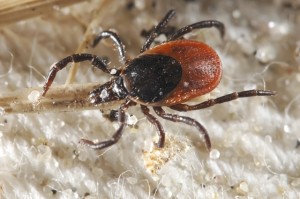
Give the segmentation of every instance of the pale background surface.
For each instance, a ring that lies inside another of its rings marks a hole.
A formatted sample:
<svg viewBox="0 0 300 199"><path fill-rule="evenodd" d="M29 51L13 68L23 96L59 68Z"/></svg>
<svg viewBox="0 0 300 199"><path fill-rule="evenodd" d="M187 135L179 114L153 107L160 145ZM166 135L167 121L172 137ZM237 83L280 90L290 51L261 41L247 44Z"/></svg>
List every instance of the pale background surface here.
<svg viewBox="0 0 300 199"><path fill-rule="evenodd" d="M186 125L161 120L167 132L167 138L172 140L171 145L165 148L166 157L151 155L162 161L154 175L148 171L155 160L145 163L146 153L142 151L150 151L156 136L154 127L148 123L138 107L129 108L129 113L134 115L138 120L135 128L128 126L120 142L107 150L97 151L78 145L80 137L102 140L109 137L119 125L104 118L100 111L81 111L64 113L0 114L0 194L4 198L232 198L236 196L243 198L300 198L300 149L296 147L300 134L299 118L300 114L299 100L300 76L299 70L300 62L300 3L296 1L275 0L261 1L148 1L136 0L134 9L126 8L128 1L118 1L109 5L109 9L103 10L103 18L99 19L101 25L94 32L111 28L117 31L125 43L128 55L132 57L136 55L144 40L140 36L141 29L150 29L171 8L177 9L177 14L170 24L178 27L202 20L215 19L225 23L227 30L224 42L220 39L217 31L212 29L200 31L190 36L194 39L205 41L215 48L223 62L224 75L219 87L211 93L211 97L248 89L269 89L279 92L275 97L259 97L243 99L206 109L182 114L195 118L203 124L208 130L214 150L210 155L206 152L196 130ZM91 19L97 15L92 11L97 8L99 1L91 1L62 9L56 9L48 15L18 22L2 28L0 34L0 92L3 93L29 87L41 87L50 65L64 57L75 52ZM77 82L82 83L98 81L102 83L108 78L104 74L93 69L85 62L77 75ZM118 56L109 48L110 42L104 44L89 52L111 57L112 66L118 66ZM55 80L56 84L63 84L67 76L67 70L60 72ZM154 9L152 2L157 2Z"/></svg>

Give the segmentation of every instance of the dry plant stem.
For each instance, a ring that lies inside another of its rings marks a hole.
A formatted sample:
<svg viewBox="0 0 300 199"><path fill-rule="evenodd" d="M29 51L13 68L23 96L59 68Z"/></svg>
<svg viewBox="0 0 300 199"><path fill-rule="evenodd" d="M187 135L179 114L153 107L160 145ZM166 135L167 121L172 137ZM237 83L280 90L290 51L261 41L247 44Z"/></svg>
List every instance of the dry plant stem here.
<svg viewBox="0 0 300 199"><path fill-rule="evenodd" d="M117 4L113 1L109 0L103 0L99 2L98 6L94 11L95 15L93 19L86 29L85 33L81 42L75 53L75 54L84 53L86 49L91 43L90 41L93 34L93 30L98 27L101 22L107 14L108 10L109 12L113 12L120 6L111 5L113 4ZM73 64L69 71L65 84L69 84L74 82L75 80L75 76L78 70L79 63L74 63L76 64Z"/></svg>
<svg viewBox="0 0 300 199"><path fill-rule="evenodd" d="M87 1L85 0L49 0L45 1L37 0L0 0L0 26L2 26L22 20L33 17L46 14L53 11L53 10L55 6L60 7L62 7L80 2Z"/></svg>
<svg viewBox="0 0 300 199"><path fill-rule="evenodd" d="M89 92L94 89L98 87L99 85L95 83L90 83L88 84L74 84L66 86L54 86L50 89L45 97L41 97L42 88L30 88L10 93L0 94L0 106L1 114L14 113L30 113L45 112L64 111L87 110L97 109L104 110L111 109L116 107L122 103L120 102L115 102L99 104L96 105L88 101ZM36 100L30 100L30 95L36 95L37 93Z"/></svg>

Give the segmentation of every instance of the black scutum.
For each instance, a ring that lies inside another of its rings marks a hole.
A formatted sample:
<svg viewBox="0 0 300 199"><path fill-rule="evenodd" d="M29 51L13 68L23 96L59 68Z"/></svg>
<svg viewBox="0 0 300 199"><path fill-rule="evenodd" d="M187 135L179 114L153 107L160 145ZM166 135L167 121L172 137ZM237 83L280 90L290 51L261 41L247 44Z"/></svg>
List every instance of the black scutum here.
<svg viewBox="0 0 300 199"><path fill-rule="evenodd" d="M139 100L143 102L148 103L158 102L166 97L177 85L181 79L182 73L182 69L180 64L178 61L171 57L163 55L157 55L147 54L136 58L131 61L124 71L123 75L129 85L127 87L130 96L134 97L138 97Z"/></svg>

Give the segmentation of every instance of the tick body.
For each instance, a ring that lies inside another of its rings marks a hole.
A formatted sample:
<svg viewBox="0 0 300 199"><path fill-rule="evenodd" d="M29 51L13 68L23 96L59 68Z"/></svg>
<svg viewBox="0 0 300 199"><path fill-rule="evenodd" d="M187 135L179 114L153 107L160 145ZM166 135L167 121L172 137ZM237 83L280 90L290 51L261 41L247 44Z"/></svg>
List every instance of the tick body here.
<svg viewBox="0 0 300 199"><path fill-rule="evenodd" d="M201 42L189 40L179 40L175 41L171 41L157 46L145 52L140 56L153 56L158 57L165 56L169 58L168 62L174 63L174 67L169 68L170 72L166 72L165 76L177 77L172 81L175 83L172 89L166 93L160 100L150 105L159 106L170 106L187 101L193 98L207 93L214 89L218 85L221 78L222 68L220 58L212 48ZM157 87L163 88L168 86L169 84L168 80L166 80ZM163 69L166 64L161 63ZM150 78L149 81L153 81Z"/></svg>
<svg viewBox="0 0 300 199"><path fill-rule="evenodd" d="M198 41L182 39L184 35L196 29L216 27L223 38L225 30L224 26L221 22L213 20L203 21L188 25L178 30L163 43L152 48L150 47L156 37L161 34L166 27L168 22L174 15L175 11L171 10L166 15L152 31L141 49L141 54L131 60L126 58L124 46L121 40L117 34L111 31L104 31L97 35L92 45L94 48L103 38L110 38L116 45L120 55L121 60L125 62L125 66L120 69L110 69L102 58L91 54L75 54L67 57L52 65L44 86L43 96L44 96L55 78L57 72L67 66L68 63L75 62L90 61L93 66L98 68L112 76L111 80L90 92L88 99L91 103L97 104L124 99L124 103L119 107L117 116L120 126L111 139L104 141L95 143L89 140L83 139L80 142L95 149L102 149L116 143L120 138L123 132L125 125L125 112L129 106L140 105L142 111L150 122L156 127L159 138L157 146L163 148L165 139L165 132L160 122L150 111L148 107L152 107L155 113L159 116L167 120L184 123L194 127L203 135L207 150L211 150L211 144L209 136L204 126L194 119L189 117L166 113L162 107L167 107L179 111L188 111L202 109L221 103L227 102L241 97L264 96L274 95L276 92L265 90L250 90L232 93L215 99L211 99L201 103L193 105L182 104L191 99L207 93L214 89L220 82L222 72L222 68L220 59L216 52L208 45Z"/></svg>

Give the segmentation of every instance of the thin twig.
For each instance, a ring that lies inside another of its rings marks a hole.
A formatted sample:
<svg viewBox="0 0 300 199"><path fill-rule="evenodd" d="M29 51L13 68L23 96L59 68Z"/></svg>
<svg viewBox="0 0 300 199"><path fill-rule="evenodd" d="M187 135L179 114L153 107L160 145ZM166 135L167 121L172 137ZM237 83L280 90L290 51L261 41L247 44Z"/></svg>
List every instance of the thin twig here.
<svg viewBox="0 0 300 199"><path fill-rule="evenodd" d="M89 92L99 85L91 82L90 84L73 84L66 86L52 86L47 93L45 97L41 97L42 88L29 88L9 93L0 94L0 106L1 114L16 113L34 113L43 112L64 111L87 110L98 109L103 110L112 109L121 103L121 101L104 103L96 105L88 101Z"/></svg>

